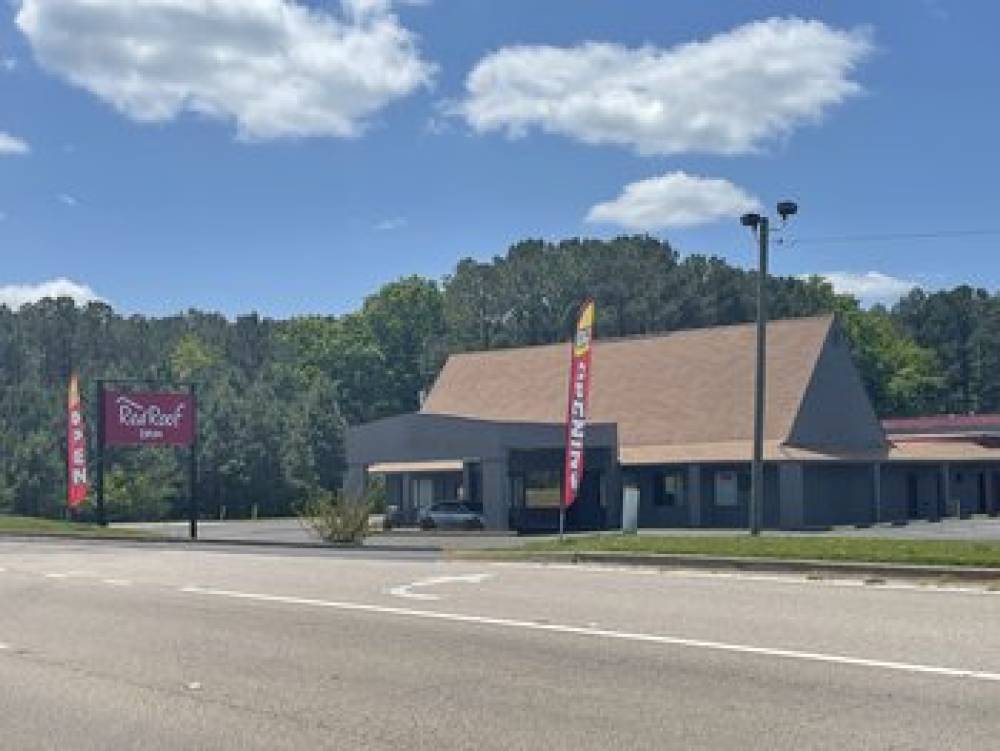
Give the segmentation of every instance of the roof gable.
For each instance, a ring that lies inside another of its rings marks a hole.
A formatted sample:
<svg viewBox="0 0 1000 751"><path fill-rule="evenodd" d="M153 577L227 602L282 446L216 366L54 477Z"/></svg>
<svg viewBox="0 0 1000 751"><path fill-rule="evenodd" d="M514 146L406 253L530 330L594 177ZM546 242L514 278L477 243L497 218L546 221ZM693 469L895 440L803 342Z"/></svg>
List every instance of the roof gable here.
<svg viewBox="0 0 1000 751"><path fill-rule="evenodd" d="M617 423L620 446L748 440L752 435L755 327L750 323L615 340L596 340L593 353L591 419L596 422ZM491 420L543 422L562 422L565 417L570 344L561 344L453 355L446 364L422 409L425 413L456 415ZM771 322L768 328L768 401L765 438L783 443L789 436L834 318L827 316Z"/></svg>
<svg viewBox="0 0 1000 751"><path fill-rule="evenodd" d="M880 449L886 446L885 434L875 412L853 360L847 340L839 325L834 323L826 336L823 347L786 442L792 445L844 450Z"/></svg>

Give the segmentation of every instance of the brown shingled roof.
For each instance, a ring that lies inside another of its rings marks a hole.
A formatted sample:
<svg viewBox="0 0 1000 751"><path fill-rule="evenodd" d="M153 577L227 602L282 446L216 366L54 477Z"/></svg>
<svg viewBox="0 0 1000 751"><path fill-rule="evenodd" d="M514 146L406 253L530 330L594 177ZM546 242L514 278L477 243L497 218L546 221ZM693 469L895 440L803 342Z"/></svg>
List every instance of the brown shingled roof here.
<svg viewBox="0 0 1000 751"><path fill-rule="evenodd" d="M618 424L620 446L710 443L749 440L752 432L755 331L752 323L674 332L661 335L594 342L591 420ZM565 418L570 344L561 344L453 355L447 362L421 411L502 421L562 422ZM826 316L772 322L768 329L768 371L766 439L780 442L786 441L834 318Z"/></svg>

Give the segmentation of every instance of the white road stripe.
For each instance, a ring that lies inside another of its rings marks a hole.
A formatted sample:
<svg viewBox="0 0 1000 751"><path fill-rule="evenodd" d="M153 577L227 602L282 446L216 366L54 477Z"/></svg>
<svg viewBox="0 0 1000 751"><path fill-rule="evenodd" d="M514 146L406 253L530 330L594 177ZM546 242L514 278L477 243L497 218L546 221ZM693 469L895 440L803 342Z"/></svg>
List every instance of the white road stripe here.
<svg viewBox="0 0 1000 751"><path fill-rule="evenodd" d="M130 580L109 578L110 579L104 579L101 581L105 584L113 586L129 586L133 583Z"/></svg>
<svg viewBox="0 0 1000 751"><path fill-rule="evenodd" d="M493 575L481 573L477 574L432 577L423 579L404 585L395 586L387 589L387 593L397 597L427 601L440 600L439 595L425 593L413 592L412 589L451 583L481 583Z"/></svg>
<svg viewBox="0 0 1000 751"><path fill-rule="evenodd" d="M180 591L186 593L245 600L363 612L494 626L526 630L577 635L684 647L726 652L759 655L815 662L836 664L983 681L1000 682L1000 673L845 656L720 642L663 635L627 632L497 617L469 615L358 603L252 593L196 587L184 587Z"/></svg>

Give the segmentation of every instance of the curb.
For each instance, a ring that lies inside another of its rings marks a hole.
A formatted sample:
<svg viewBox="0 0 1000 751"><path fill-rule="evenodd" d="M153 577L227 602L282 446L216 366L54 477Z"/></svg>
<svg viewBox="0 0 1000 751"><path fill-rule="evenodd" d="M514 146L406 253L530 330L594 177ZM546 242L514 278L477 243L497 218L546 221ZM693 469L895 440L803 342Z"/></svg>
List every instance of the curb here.
<svg viewBox="0 0 1000 751"><path fill-rule="evenodd" d="M430 545L390 545L380 544L346 545L327 544L320 542L290 542L263 540L247 540L197 539L162 537L121 537L60 533L40 534L0 532L0 540L15 540L40 542L49 541L124 544L155 545L201 547L218 547L275 548L324 551L424 553L439 553L444 551L443 547Z"/></svg>
<svg viewBox="0 0 1000 751"><path fill-rule="evenodd" d="M943 579L978 582L1000 582L1000 568L991 568L964 566L906 564L801 559L785 559L742 557L725 557L691 554L637 554L605 552L523 553L515 556L494 556L493 560L511 561L515 560L542 563L595 564L665 568L714 570L771 573L830 574L867 578L885 578L915 580Z"/></svg>

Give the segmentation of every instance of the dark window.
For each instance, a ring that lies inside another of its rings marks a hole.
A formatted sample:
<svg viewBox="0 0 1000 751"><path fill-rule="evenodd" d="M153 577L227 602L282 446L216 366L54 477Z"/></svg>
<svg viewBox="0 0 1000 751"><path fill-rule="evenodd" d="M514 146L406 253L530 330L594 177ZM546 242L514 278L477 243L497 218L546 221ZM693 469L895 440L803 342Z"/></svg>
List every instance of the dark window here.
<svg viewBox="0 0 1000 751"><path fill-rule="evenodd" d="M526 473L524 477L525 507L530 508L559 508L561 500L561 488L562 472L558 470L533 470Z"/></svg>
<svg viewBox="0 0 1000 751"><path fill-rule="evenodd" d="M685 481L683 473L679 471L668 471L657 474L654 497L654 504L663 507L675 507L682 506L685 501Z"/></svg>

